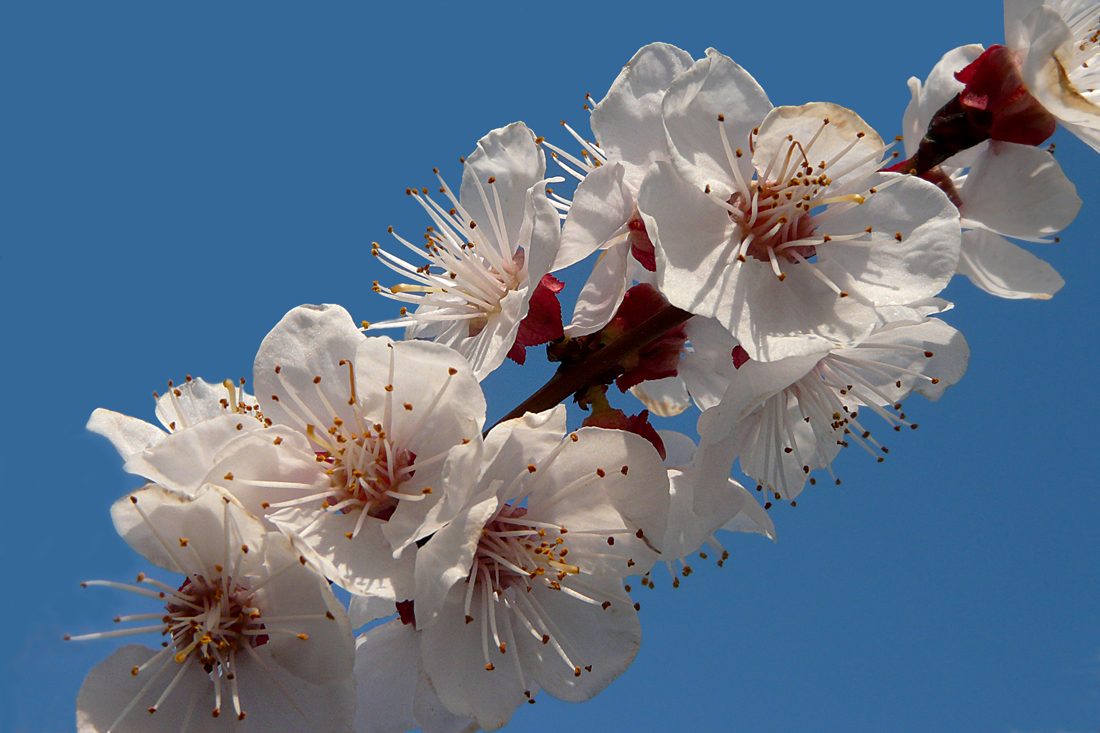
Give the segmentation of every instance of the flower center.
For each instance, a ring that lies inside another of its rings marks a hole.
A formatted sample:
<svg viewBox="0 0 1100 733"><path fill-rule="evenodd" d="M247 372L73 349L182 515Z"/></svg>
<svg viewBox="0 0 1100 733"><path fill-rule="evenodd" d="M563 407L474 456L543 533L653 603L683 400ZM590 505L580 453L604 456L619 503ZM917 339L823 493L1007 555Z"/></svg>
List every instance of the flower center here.
<svg viewBox="0 0 1100 733"><path fill-rule="evenodd" d="M829 180L823 175L812 179L812 169L807 165L800 173L804 173L804 177L795 177L786 182L772 181L764 183L753 181L750 196L735 191L728 202L737 213L730 211L730 216L742 226L744 241L741 257L747 256L768 263L778 254L790 263L797 263L794 252L809 260L817 254L813 244L799 244L813 233L815 227L809 212L809 202L817 198L819 190Z"/></svg>
<svg viewBox="0 0 1100 733"><path fill-rule="evenodd" d="M806 140L796 139L792 133L782 137L769 161L753 160L758 167L749 179L741 171L742 149L731 147L724 124L724 115L718 115L719 132L732 174L732 192L728 197L706 186L704 192L712 202L723 208L737 225L736 238L731 246L728 264L745 263L749 257L768 263L779 281L786 280L783 265L811 264L820 246L829 243L865 246L870 230L838 236L820 235L817 230L827 212L837 213L861 204L875 191L865 175L851 181L838 181L873 162L875 172L885 164L879 161L888 146L869 149L861 142L868 136L862 131L850 135L845 146L824 160L818 142L831 124L829 118L823 117L817 131ZM849 295L812 267L816 276L842 297ZM750 152L759 154L758 128L748 138Z"/></svg>
<svg viewBox="0 0 1100 733"><path fill-rule="evenodd" d="M254 648L267 643L268 638L258 610L250 605L251 594L243 587L227 579L208 580L200 575L185 580L175 595L170 595L164 618L165 632L171 636L176 652L174 660L181 664L192 654L207 673L229 675L233 657L244 643Z"/></svg>
<svg viewBox="0 0 1100 733"><path fill-rule="evenodd" d="M328 471L333 486L338 492L327 501L332 509L346 513L358 509L367 515L385 521L391 517L401 498L408 498L400 493L400 485L415 474L416 454L392 443L381 425L368 426L364 435L342 432L343 421L336 417L334 426L328 430L339 448L317 452L318 457L332 466Z"/></svg>
<svg viewBox="0 0 1100 733"><path fill-rule="evenodd" d="M505 504L483 530L478 545L470 578L483 580L495 594L507 587L515 585L530 586L533 581L560 591L560 583L567 575L579 573L579 569L565 560L569 552L565 544L566 528L524 519L527 509Z"/></svg>

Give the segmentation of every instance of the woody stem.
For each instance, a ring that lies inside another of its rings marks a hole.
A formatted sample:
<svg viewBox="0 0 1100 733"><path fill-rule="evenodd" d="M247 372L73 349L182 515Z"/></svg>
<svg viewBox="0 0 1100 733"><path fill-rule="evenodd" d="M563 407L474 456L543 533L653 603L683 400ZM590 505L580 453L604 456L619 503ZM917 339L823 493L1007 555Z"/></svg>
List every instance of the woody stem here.
<svg viewBox="0 0 1100 733"><path fill-rule="evenodd" d="M691 313L669 305L636 327L597 351L580 363L567 367L563 366L540 388L497 422L493 427L507 420L519 417L528 412L542 412L557 405L579 390L601 383L600 376L632 354L660 338L670 330L684 323L691 317Z"/></svg>

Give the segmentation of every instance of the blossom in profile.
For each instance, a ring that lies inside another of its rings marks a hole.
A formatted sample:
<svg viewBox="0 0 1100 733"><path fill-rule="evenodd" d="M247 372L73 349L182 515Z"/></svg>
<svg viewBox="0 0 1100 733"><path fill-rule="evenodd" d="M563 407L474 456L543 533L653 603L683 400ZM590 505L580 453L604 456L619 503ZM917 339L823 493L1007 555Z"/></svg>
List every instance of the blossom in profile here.
<svg viewBox="0 0 1100 733"><path fill-rule="evenodd" d="M1051 153L1029 145L991 139L958 154L923 175L925 179L937 184L960 210L963 233L958 272L967 276L975 285L989 293L1007 299L1048 299L1061 289L1065 281L1049 264L1005 238L1009 237L1035 242L1047 242L1073 220L1083 203ZM956 77L956 73L979 61L985 50L979 45L970 45L951 50L937 63L923 84L916 77L908 80L912 98L903 118L905 155L916 155L921 141L936 113L966 88Z"/></svg>
<svg viewBox="0 0 1100 733"><path fill-rule="evenodd" d="M448 487L474 486L476 496L457 517L432 537L417 554L414 612L424 668L444 706L456 715L471 718L488 731L503 727L520 704L532 700L540 688L563 701L589 700L629 666L641 643L636 607L623 589L622 578L652 568L666 527L669 498L667 474L656 452L648 441L625 431L584 428L566 435L564 407L545 412L508 421L491 430L484 443L472 443L451 453L446 471Z"/></svg>
<svg viewBox="0 0 1100 733"><path fill-rule="evenodd" d="M527 317L535 295L554 262L560 242L560 217L546 195L545 158L532 133L521 121L493 131L480 140L476 149L464 162L464 171L458 197L439 176L440 191L449 201L449 208L430 197L427 189L406 189L432 219L421 247L394 233L396 240L415 255L410 261L375 243L371 253L406 281L386 288L376 283L374 292L403 303L400 318L369 324L371 329L405 326L407 338L429 339L456 349L470 362L479 380L499 366L516 345L521 323ZM560 336L560 306L557 331Z"/></svg>
<svg viewBox="0 0 1100 733"><path fill-rule="evenodd" d="M190 497L150 484L116 502L111 511L116 528L129 545L156 565L186 577L178 587L141 574L134 585L92 580L84 586L108 586L151 598L161 607L152 613L116 617L115 622L148 621L152 624L66 638L86 640L155 633L163 643L153 649L137 645L124 646L94 668L85 679L77 700L78 733L121 733L170 730L211 731L350 731L354 710L353 644L347 617L324 579L288 537L268 530L229 496L212 487L204 487Z"/></svg>
<svg viewBox="0 0 1100 733"><path fill-rule="evenodd" d="M870 412L896 432L917 427L904 414L902 401L915 391L934 401L965 374L970 349L959 332L938 319L923 317L921 310L897 308L893 319L876 328L864 341L851 346L769 362L752 361L734 339L713 321L692 320L687 328L696 351L685 359L683 374L692 395L703 412L698 423L702 453L696 460L712 476L727 476L734 461L739 459L741 470L778 499L794 500L808 482L816 483L810 472L824 468L838 484L830 464L843 447L857 446L881 462L889 451L867 420Z"/></svg>
<svg viewBox="0 0 1100 733"><path fill-rule="evenodd" d="M733 61L713 51L674 81L662 103L670 147L671 163L658 162L645 177L639 195L639 209L655 245L658 288L674 307L717 320L736 337L752 360L771 361L856 343L865 338L878 320L874 308L934 297L954 275L959 255L958 211L941 191L919 178L879 172L891 159L882 140L857 114L836 105L821 103L774 108L753 78Z"/></svg>

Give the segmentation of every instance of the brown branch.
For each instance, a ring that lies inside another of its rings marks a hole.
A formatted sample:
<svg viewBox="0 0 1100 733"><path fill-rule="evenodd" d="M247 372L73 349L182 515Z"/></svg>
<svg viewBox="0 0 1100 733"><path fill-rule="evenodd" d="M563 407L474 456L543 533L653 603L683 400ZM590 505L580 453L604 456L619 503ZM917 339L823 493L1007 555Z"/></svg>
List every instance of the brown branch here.
<svg viewBox="0 0 1100 733"><path fill-rule="evenodd" d="M618 364L626 357L658 339L670 330L686 322L693 314L669 305L644 322L593 354L587 360L568 368L560 368L548 382L497 422L493 427L507 420L522 416L528 412L542 412L559 404L576 392L599 382L599 376Z"/></svg>

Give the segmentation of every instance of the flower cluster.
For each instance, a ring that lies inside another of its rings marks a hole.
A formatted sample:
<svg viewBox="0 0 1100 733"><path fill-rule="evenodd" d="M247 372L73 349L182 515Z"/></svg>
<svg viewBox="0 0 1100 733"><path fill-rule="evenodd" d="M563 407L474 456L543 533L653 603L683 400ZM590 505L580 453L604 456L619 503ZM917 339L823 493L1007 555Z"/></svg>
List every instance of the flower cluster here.
<svg viewBox="0 0 1100 733"><path fill-rule="evenodd" d="M141 624L71 639L160 634L160 647L124 646L90 672L76 702L80 733L158 730L474 731L498 729L542 691L567 702L590 699L630 666L642 635L628 579L651 587L650 570L665 562L678 586L691 555L729 560L718 530L777 535L767 510L823 478L840 483L832 463L854 445L881 463L889 451L880 434L915 429L902 404L914 392L936 401L965 374L969 352L963 336L940 318L952 305L938 296L957 273L1001 298L1051 298L1065 282L1049 265L1007 239L1046 242L1073 220L1082 202L1043 142L1060 123L1096 147L1100 116L1094 84L1100 4L1006 0L1006 45L950 50L923 83L912 78L902 137L887 142L855 112L825 101L776 108L749 72L713 48L700 58L660 42L640 48L591 111L592 140L563 122L566 138L553 143L519 121L488 133L463 161L461 185L406 190L431 221L419 243L397 232L369 252L395 275L372 290L402 305L392 321L358 322L340 305L303 305L287 313L258 346L249 395L245 380L211 384L191 377L156 398L158 426L100 408L87 426L112 441L128 471L148 483L116 501L111 514L119 534L153 565L184 577L170 583L142 574L134 584L88 581L150 598L153 611L114 620ZM543 344L558 373L495 425L487 426L484 380L508 359L522 365ZM697 439L653 426L650 421L698 409ZM589 267L565 320L560 297L581 267ZM571 430L564 401L587 413ZM612 406L628 390L642 405ZM403 327L403 341L374 334ZM756 493L733 479L735 463ZM575 180L571 196L550 186ZM547 176L547 154L562 175Z"/></svg>

